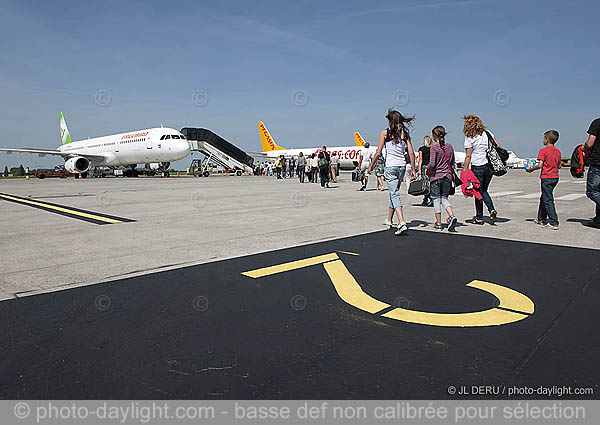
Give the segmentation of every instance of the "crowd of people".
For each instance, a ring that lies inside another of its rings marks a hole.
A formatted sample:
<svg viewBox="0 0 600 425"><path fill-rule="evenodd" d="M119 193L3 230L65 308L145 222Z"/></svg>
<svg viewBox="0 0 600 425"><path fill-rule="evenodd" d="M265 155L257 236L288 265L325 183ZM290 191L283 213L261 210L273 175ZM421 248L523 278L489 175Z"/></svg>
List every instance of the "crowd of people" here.
<svg viewBox="0 0 600 425"><path fill-rule="evenodd" d="M301 151L297 158L286 158L283 154L274 160L254 163L254 175L276 176L277 179L293 178L296 176L301 183L320 183L321 187L328 188L330 182L336 183L339 175L340 167L339 159L335 151L330 156L325 145L318 152L305 156Z"/></svg>
<svg viewBox="0 0 600 425"><path fill-rule="evenodd" d="M498 216L489 188L494 176L502 176L500 160L502 151L506 152L492 132L488 130L480 118L474 114L465 115L463 128L465 156L460 177L456 171L456 161L454 148L446 139L446 129L441 125L434 127L430 136L424 137L423 144L415 154L409 130L415 117L406 116L391 108L386 115L388 127L380 132L377 149L374 153L367 142L358 160L356 172L360 175L361 191L366 190L370 176L374 170L377 180L377 190L385 190L386 185L389 192L388 216L385 224L391 228L396 228L395 234L400 235L408 230L400 194L400 188L410 163L410 181L421 179L427 180L429 189L424 196L422 205L433 207L435 220L434 229L454 231L458 221L449 198L460 188L464 195L473 197L475 213L471 224L484 225L484 206L487 210L490 224L495 224ZM296 158L286 158L282 155L274 161L256 164L255 175L274 175L278 178L293 178L295 173L300 182L320 183L321 187L328 188L330 182L336 182L339 172L339 159L334 152L331 156L324 145L319 151L308 156L300 155ZM562 154L555 146L559 139L559 131L549 130L543 133L542 143L544 147L539 151L536 165L525 169L529 174L540 170L541 195L535 224L554 230L559 230L559 220L553 193L559 181ZM588 130L588 140L581 146L589 166L587 178L586 194L595 204L595 217L584 225L600 229L600 142L596 141L600 134L600 118L593 121ZM446 214L446 220L442 221L442 208Z"/></svg>

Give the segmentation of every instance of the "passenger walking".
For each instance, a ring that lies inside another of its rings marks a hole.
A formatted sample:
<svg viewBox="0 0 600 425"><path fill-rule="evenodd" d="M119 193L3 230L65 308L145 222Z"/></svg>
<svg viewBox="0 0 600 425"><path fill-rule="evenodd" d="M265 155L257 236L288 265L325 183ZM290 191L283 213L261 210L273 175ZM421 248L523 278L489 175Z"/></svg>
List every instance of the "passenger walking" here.
<svg viewBox="0 0 600 425"><path fill-rule="evenodd" d="M330 160L330 156L325 147L324 145L318 155L318 165L320 177L321 187L324 188L329 188L329 182Z"/></svg>
<svg viewBox="0 0 600 425"><path fill-rule="evenodd" d="M589 163L589 167L587 179L586 196L596 204L595 211L595 217L589 222L585 223L586 226L600 229L600 143L598 139L600 136L600 117L592 122L588 130L588 138L583 148L585 152L590 152Z"/></svg>
<svg viewBox="0 0 600 425"><path fill-rule="evenodd" d="M443 230L441 208L442 204L448 215L447 223L449 232L454 232L457 223L457 219L454 215L452 206L448 199L454 186L452 170L455 164L455 158L453 146L445 141L446 131L443 126L436 126L432 131L432 136L435 143L430 149L430 159L425 171L430 177L430 193L433 204L436 222L433 229L439 230Z"/></svg>
<svg viewBox="0 0 600 425"><path fill-rule="evenodd" d="M377 190L385 190L384 181L383 182L384 177L385 157L384 153L383 154L379 156L375 162L375 172L377 180Z"/></svg>
<svg viewBox="0 0 600 425"><path fill-rule="evenodd" d="M423 178L427 178L426 168L430 161L430 148L434 143L433 139L429 136L425 136L423 142L423 146L420 147L418 151L418 162L419 164L417 173L423 177ZM433 202L429 194L425 194L422 203L423 206L433 206Z"/></svg>
<svg viewBox="0 0 600 425"><path fill-rule="evenodd" d="M388 218L385 224L391 228L393 225L393 216L395 211L399 222L395 234L400 235L408 230L403 214L403 205L400 199L399 192L406 170L406 159L405 154L408 149L411 166L411 178L415 178L415 156L409 132L407 126L410 126L415 117L405 117L399 112L389 108L386 117L388 121L388 128L384 130L380 134L378 147L367 173L371 173L384 148L386 149L386 153L384 173L384 178L387 184L389 192L389 199Z"/></svg>
<svg viewBox="0 0 600 425"><path fill-rule="evenodd" d="M282 154L281 159L282 157L281 164L281 173L283 178L287 178L287 163L288 161Z"/></svg>
<svg viewBox="0 0 600 425"><path fill-rule="evenodd" d="M332 182L336 183L337 181L337 177L339 174L339 157L338 157L336 152L331 153L331 176Z"/></svg>
<svg viewBox="0 0 600 425"><path fill-rule="evenodd" d="M303 154L304 153L300 152L298 158L298 168L297 172L300 183L304 183L305 177L306 159Z"/></svg>
<svg viewBox="0 0 600 425"><path fill-rule="evenodd" d="M282 178L281 175L282 166L283 156L279 156L276 161L275 163L275 167L276 171L277 179L281 179Z"/></svg>
<svg viewBox="0 0 600 425"><path fill-rule="evenodd" d="M492 170L487 157L487 150L490 143L488 133L493 139L499 147L501 147L494 135L488 131L480 118L474 114L470 114L463 117L464 123L463 131L465 136L465 141L464 146L466 150L466 155L463 168L470 168L481 184L479 191L482 196L482 200L475 198L475 205L476 215L474 219L475 224L483 225L483 207L484 203L488 208L491 224L495 224L497 217L497 212L494 207L493 201L488 191L493 175Z"/></svg>
<svg viewBox="0 0 600 425"><path fill-rule="evenodd" d="M357 169L361 172L362 178L361 182L362 184L360 191L365 191L367 187L368 183L368 175L366 172L369 168L371 164L373 157L373 152L369 148L370 146L368 142L364 144L364 148L361 152L359 158L359 163Z"/></svg>
<svg viewBox="0 0 600 425"><path fill-rule="evenodd" d="M318 183L318 176L319 174L318 159L314 152L312 155L311 153L311 168L312 180L310 180L314 183Z"/></svg>
<svg viewBox="0 0 600 425"><path fill-rule="evenodd" d="M559 133L554 130L544 132L543 143L546 147L540 150L538 156L538 164L534 167L525 170L530 173L540 169L542 170L540 177L541 181L541 194L537 217L535 223L554 230L559 230L559 222L554 201L554 197L553 192L559 181L559 169L561 165L561 152L554 146L559 138Z"/></svg>

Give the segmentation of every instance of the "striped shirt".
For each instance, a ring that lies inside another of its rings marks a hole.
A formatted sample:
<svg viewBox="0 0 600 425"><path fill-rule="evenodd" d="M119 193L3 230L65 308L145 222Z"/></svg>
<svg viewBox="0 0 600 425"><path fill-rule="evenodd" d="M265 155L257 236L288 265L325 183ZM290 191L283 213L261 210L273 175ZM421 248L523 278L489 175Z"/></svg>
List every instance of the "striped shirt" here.
<svg viewBox="0 0 600 425"><path fill-rule="evenodd" d="M446 177L452 181L451 166L455 166L455 161L454 150L451 144L447 143L446 142L443 149L438 143L431 147L430 152L430 161L427 167L427 173L430 177L430 181L434 181ZM448 160L445 159L447 155ZM449 159L450 165L448 162Z"/></svg>

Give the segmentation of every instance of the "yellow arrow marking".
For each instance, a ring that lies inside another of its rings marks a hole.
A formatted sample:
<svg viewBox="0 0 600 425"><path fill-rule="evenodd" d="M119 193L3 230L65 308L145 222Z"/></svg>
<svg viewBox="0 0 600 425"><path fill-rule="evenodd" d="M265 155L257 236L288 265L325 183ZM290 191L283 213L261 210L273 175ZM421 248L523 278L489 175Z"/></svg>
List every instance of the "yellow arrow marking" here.
<svg viewBox="0 0 600 425"><path fill-rule="evenodd" d="M534 303L530 298L512 289L493 283L475 280L466 285L492 294L499 300L499 306L477 312L457 313L436 313L411 310L398 307L381 315L387 318L411 323L447 327L472 327L495 326L511 323L525 319L535 312ZM254 278L258 278L315 265L322 264L332 282L339 297L348 304L364 311L374 314L391 307L390 304L380 301L365 293L346 267L336 254L333 253L245 272L241 274Z"/></svg>

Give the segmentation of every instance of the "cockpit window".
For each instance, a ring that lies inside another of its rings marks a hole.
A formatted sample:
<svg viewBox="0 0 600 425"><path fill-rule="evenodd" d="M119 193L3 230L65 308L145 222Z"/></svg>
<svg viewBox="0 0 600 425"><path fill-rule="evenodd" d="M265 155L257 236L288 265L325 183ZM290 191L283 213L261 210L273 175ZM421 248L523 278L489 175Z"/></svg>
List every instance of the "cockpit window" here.
<svg viewBox="0 0 600 425"><path fill-rule="evenodd" d="M162 135L164 136L161 136L160 140L164 140L166 135Z"/></svg>
<svg viewBox="0 0 600 425"><path fill-rule="evenodd" d="M166 135L165 137L165 141L167 139L170 139L170 135Z"/></svg>
<svg viewBox="0 0 600 425"><path fill-rule="evenodd" d="M178 139L181 138L177 135L172 135L171 138L174 139Z"/></svg>

